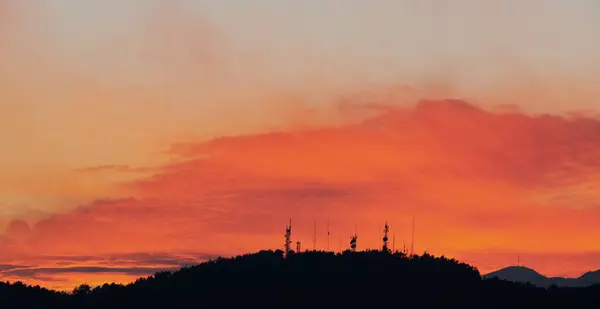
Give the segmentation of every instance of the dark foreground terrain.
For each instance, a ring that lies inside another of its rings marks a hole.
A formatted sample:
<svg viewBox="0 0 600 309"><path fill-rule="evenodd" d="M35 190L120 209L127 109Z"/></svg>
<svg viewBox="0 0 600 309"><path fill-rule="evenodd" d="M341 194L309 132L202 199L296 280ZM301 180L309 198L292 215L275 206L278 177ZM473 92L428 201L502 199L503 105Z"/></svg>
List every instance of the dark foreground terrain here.
<svg viewBox="0 0 600 309"><path fill-rule="evenodd" d="M571 305L581 303L600 304L600 285L583 288L544 288L493 279L483 279L476 268L449 258L427 255L408 257L400 253L394 254L376 251L337 254L325 252L308 252L284 257L281 251L262 251L257 253L230 258L223 258L182 269L173 273L159 273L127 285L106 285L94 288L83 285L77 288L71 293L60 293L17 283L10 284L0 283L0 308L196 308L211 304L385 304L401 306L412 303L473 304L553 304L562 303Z"/></svg>

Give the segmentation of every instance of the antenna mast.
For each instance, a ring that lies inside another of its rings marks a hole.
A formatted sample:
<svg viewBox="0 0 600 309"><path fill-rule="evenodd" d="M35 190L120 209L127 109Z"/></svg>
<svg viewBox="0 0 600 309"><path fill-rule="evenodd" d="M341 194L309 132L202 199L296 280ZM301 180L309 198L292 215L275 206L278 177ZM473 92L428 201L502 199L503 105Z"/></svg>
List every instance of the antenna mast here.
<svg viewBox="0 0 600 309"><path fill-rule="evenodd" d="M297 241L296 246L296 251L298 254L301 250L301 242L299 241Z"/></svg>
<svg viewBox="0 0 600 309"><path fill-rule="evenodd" d="M393 239L392 248L392 252L395 253L395 234L393 234Z"/></svg>
<svg viewBox="0 0 600 309"><path fill-rule="evenodd" d="M412 223L412 236L411 251L411 255L414 255L414 251L415 233L415 221L414 216L413 214Z"/></svg>
<svg viewBox="0 0 600 309"><path fill-rule="evenodd" d="M328 219L327 224L327 237L328 235L327 244L327 250L329 253L330 249L330 224Z"/></svg>
<svg viewBox="0 0 600 309"><path fill-rule="evenodd" d="M316 251L316 220L315 218L313 225L313 251Z"/></svg>
<svg viewBox="0 0 600 309"><path fill-rule="evenodd" d="M285 239L286 237L285 244L285 256L287 257L289 254L291 250L291 230L292 226L291 221L291 217L288 226L286 226L286 230Z"/></svg>
<svg viewBox="0 0 600 309"><path fill-rule="evenodd" d="M387 222L388 221L386 221L383 232L383 236L382 240L383 240L382 252L389 252L388 241L389 226Z"/></svg>
<svg viewBox="0 0 600 309"><path fill-rule="evenodd" d="M356 222L354 228L355 228L355 232L354 235L351 239L350 244L351 250L352 252L356 252L357 244L357 239L356 226Z"/></svg>

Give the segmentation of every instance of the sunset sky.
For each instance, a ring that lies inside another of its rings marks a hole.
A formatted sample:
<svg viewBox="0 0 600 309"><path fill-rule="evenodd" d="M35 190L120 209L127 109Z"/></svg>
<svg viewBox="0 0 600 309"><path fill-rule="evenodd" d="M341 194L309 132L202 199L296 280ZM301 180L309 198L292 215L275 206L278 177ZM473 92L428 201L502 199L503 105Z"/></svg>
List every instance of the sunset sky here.
<svg viewBox="0 0 600 309"><path fill-rule="evenodd" d="M600 267L600 117L600 40L600 2L593 0L522 0L518 1L442 0L330 0L254 0L250 1L156 0L0 0L0 280L20 281L65 290L81 283L128 282L138 277L215 257L283 247L287 219L293 219L293 238L311 250L314 221L317 225L317 249L327 249L326 222L331 226L330 250L347 249L356 222L359 249L380 247L381 228L387 219L396 238L396 248L409 243L412 217L416 220L416 251L454 257L477 266L482 273L521 262L545 275L577 276Z"/></svg>

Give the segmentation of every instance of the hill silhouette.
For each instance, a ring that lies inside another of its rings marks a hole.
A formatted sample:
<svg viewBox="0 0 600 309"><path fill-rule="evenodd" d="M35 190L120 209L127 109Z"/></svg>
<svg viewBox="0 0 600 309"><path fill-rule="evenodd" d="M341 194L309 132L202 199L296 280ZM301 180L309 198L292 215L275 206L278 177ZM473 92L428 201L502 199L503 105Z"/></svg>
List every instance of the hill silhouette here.
<svg viewBox="0 0 600 309"><path fill-rule="evenodd" d="M141 306L155 308L197 307L213 304L385 304L397 305L416 304L512 304L600 303L600 285L584 288L542 288L527 284L514 283L498 279L484 279L475 267L452 259L424 254L420 256L407 256L403 254L375 251L335 253L329 252L315 252L293 253L286 257L282 251L262 251L231 258L220 258L174 272L161 272L126 285L108 284L94 288L83 284L70 293L62 293L24 285L20 283L0 285L0 307L5 308L137 308Z"/></svg>
<svg viewBox="0 0 600 309"><path fill-rule="evenodd" d="M559 287L588 287L596 284L600 284L600 271L596 271L588 272L578 278L548 277L544 276L536 272L535 270L520 266L510 266L484 275L484 278L492 278L496 277L503 280L522 283L527 283L541 287L549 287L555 285Z"/></svg>
<svg viewBox="0 0 600 309"><path fill-rule="evenodd" d="M526 267L520 266L510 266L505 268L504 268L485 275L484 274L484 278L493 278L495 277L504 280L523 283L529 283L533 285L540 286L546 286L546 282L548 278L540 274L534 270Z"/></svg>

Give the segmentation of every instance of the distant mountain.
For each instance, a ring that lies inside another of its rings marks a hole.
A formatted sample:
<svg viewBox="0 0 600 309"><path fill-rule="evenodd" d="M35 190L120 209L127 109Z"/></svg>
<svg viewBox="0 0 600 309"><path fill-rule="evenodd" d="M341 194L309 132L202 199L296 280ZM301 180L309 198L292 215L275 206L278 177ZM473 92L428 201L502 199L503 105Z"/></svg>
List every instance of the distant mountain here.
<svg viewBox="0 0 600 309"><path fill-rule="evenodd" d="M487 278L492 278L496 277L500 279L510 281L524 283L530 283L537 286L544 286L547 282L548 278L540 274L534 270L525 267L515 266L510 266L485 275L482 277Z"/></svg>
<svg viewBox="0 0 600 309"><path fill-rule="evenodd" d="M492 278L496 277L503 280L522 283L529 283L536 286L543 287L549 287L553 285L560 287L588 287L596 284L600 284L600 270L598 271L588 272L577 278L549 277L544 276L532 269L520 266L511 266L483 275L484 278Z"/></svg>

